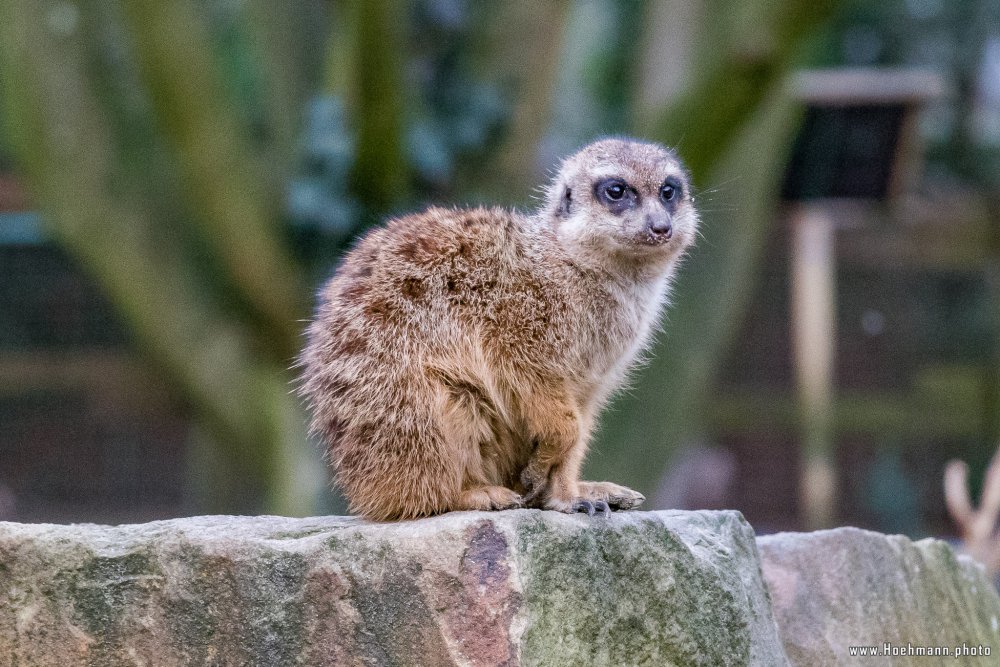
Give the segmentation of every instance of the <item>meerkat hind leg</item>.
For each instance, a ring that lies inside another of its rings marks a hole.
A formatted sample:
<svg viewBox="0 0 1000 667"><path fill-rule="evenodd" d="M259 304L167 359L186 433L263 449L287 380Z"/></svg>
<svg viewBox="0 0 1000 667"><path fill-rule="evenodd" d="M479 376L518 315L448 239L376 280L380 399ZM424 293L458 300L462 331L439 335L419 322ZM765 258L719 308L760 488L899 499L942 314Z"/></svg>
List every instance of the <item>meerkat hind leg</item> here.
<svg viewBox="0 0 1000 667"><path fill-rule="evenodd" d="M565 463L574 459L573 451L581 438L581 429L577 411L565 396L551 395L539 392L524 400L525 416L532 434L533 450L527 464L520 473L520 481L525 490L525 501L529 506L565 512L574 512L573 505L579 499L576 487L578 465L574 463L567 467Z"/></svg>
<svg viewBox="0 0 1000 667"><path fill-rule="evenodd" d="M521 495L510 489L500 486L483 486L462 491L453 510L478 510L482 511L515 509L524 507L524 501Z"/></svg>

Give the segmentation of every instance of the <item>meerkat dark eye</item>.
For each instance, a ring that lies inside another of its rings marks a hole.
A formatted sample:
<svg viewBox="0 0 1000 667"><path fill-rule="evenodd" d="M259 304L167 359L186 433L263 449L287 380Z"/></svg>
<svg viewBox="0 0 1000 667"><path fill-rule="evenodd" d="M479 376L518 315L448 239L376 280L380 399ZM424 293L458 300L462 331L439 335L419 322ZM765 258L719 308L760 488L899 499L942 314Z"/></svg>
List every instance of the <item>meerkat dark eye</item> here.
<svg viewBox="0 0 1000 667"><path fill-rule="evenodd" d="M615 201L619 201L626 195L626 189L624 185L617 182L615 182L608 185L604 188L604 192L608 199Z"/></svg>
<svg viewBox="0 0 1000 667"><path fill-rule="evenodd" d="M672 180L668 180L660 187L660 199L665 203L669 203L674 201L680 197L681 193L681 186Z"/></svg>
<svg viewBox="0 0 1000 667"><path fill-rule="evenodd" d="M609 178L595 182L593 192L596 200L607 208L611 213L618 215L627 210L636 206L638 199L638 192L626 182L619 178Z"/></svg>

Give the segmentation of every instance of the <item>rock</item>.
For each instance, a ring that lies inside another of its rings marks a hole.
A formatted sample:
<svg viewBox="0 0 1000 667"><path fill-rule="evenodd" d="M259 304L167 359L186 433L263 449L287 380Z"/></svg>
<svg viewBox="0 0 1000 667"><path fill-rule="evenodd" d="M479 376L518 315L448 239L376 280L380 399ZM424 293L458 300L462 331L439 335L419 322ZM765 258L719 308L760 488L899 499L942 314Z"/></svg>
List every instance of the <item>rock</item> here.
<svg viewBox="0 0 1000 667"><path fill-rule="evenodd" d="M592 518L531 510L496 513L457 513L414 522L376 525L349 518L201 517L115 527L88 525L59 526L0 523L0 665L267 665L786 665L761 575L753 531L737 512L632 512Z"/></svg>
<svg viewBox="0 0 1000 667"><path fill-rule="evenodd" d="M931 539L913 542L903 536L888 536L851 527L812 533L788 533L758 538L763 568L787 656L793 664L807 666L858 664L869 665L1000 664L1000 599L980 566L963 556L958 557L946 543ZM877 647L881 658L851 656L851 647ZM917 649L948 648L950 657L929 658ZM887 657L882 654L887 642L898 657ZM969 651L957 662L953 652L957 649ZM991 656L980 655L987 648Z"/></svg>

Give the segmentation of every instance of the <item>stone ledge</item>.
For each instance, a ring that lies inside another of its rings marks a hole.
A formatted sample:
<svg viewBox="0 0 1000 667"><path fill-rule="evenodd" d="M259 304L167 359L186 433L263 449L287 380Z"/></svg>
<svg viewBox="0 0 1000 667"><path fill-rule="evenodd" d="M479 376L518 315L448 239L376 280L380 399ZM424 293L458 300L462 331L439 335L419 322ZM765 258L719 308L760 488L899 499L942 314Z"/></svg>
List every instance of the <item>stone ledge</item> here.
<svg viewBox="0 0 1000 667"><path fill-rule="evenodd" d="M770 590L779 629L789 659L796 665L890 664L895 665L962 664L1000 665L1000 598L980 566L967 557L957 556L947 543L932 538L914 542L903 536L882 534L853 528L840 528L812 533L784 533L758 538L765 577ZM989 647L991 656L965 656L961 661L916 655L895 657L863 658L849 656L850 646L882 646L887 642L896 647Z"/></svg>
<svg viewBox="0 0 1000 667"><path fill-rule="evenodd" d="M202 517L114 527L0 523L0 666L152 665L742 665L939 664L925 657L851 658L850 645L988 646L992 655L948 664L995 664L1000 646L1000 599L977 564L955 555L946 543L846 529L758 538L738 512L628 512L602 519L522 509L503 513L458 513L402 524L371 524L352 518Z"/></svg>
<svg viewBox="0 0 1000 667"><path fill-rule="evenodd" d="M444 665L780 665L786 663L762 579L753 531L737 512L632 512L592 518L531 510L496 513L457 513L415 522L376 525L349 518L200 517L117 527L0 524L0 665L350 665L355 664Z"/></svg>

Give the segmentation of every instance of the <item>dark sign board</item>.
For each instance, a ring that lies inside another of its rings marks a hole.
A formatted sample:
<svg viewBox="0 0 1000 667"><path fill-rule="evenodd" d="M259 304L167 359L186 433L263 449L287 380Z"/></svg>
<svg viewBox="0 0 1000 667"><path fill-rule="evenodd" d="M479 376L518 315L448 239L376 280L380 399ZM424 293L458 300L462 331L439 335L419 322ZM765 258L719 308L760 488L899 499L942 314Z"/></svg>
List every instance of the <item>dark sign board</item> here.
<svg viewBox="0 0 1000 667"><path fill-rule="evenodd" d="M903 70L828 70L799 73L796 80L796 95L805 104L805 115L793 148L781 190L783 199L796 201L827 198L885 199L895 194L908 171L913 167L916 114L927 101L941 93L942 85L935 73Z"/></svg>
<svg viewBox="0 0 1000 667"><path fill-rule="evenodd" d="M802 126L796 139L782 187L782 198L792 200L803 200L819 198L865 198L882 199L887 197L902 127L907 110L904 104L870 105L854 106L808 106Z"/></svg>

